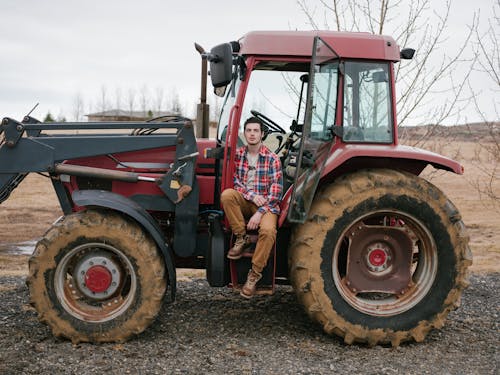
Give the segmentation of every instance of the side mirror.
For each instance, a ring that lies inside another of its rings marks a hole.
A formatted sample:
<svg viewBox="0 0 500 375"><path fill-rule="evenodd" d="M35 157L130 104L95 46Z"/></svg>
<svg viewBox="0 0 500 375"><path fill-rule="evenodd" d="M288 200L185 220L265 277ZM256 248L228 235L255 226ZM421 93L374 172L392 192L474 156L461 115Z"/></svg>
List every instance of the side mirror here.
<svg viewBox="0 0 500 375"><path fill-rule="evenodd" d="M212 84L214 88L223 87L227 85L231 82L232 78L232 48L230 43L225 43L216 46L211 49L210 53L206 55L207 58L210 63L210 73Z"/></svg>
<svg viewBox="0 0 500 375"><path fill-rule="evenodd" d="M406 59L411 60L413 57L415 53L415 49L409 48L405 48L400 51L400 55L401 59Z"/></svg>

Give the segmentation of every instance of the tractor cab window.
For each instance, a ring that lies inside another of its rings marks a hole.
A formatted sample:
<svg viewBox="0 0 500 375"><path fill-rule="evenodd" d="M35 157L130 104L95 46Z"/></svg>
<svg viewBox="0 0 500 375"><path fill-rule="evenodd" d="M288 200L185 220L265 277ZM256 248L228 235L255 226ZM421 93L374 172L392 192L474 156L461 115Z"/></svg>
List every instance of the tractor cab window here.
<svg viewBox="0 0 500 375"><path fill-rule="evenodd" d="M343 110L343 141L347 142L392 143L393 139L392 128L392 116L390 88L389 71L389 65L386 63L349 62L348 60L345 64Z"/></svg>
<svg viewBox="0 0 500 375"><path fill-rule="evenodd" d="M334 62L315 66L315 78L312 95L311 119L310 138L322 141L326 141L332 138L331 128L335 123L337 97L338 75L338 62Z"/></svg>
<svg viewBox="0 0 500 375"><path fill-rule="evenodd" d="M243 139L243 125L246 119L252 116L259 117L265 124L269 131L264 143L271 151L280 152L283 148L284 144L292 132L292 124L299 118L299 122L303 122L304 108L304 103L300 112L300 94L302 85L301 76L304 75L304 71L283 71L271 69L263 69L264 66L270 68L271 61L264 64L257 65L257 69L252 71L246 92L241 115L239 133Z"/></svg>
<svg viewBox="0 0 500 375"><path fill-rule="evenodd" d="M237 93L241 84L241 80L237 79L233 80L232 84L227 88L226 93L220 114L217 133L217 140L222 143L225 142L227 130L229 123L229 119L231 111L236 101Z"/></svg>
<svg viewBox="0 0 500 375"><path fill-rule="evenodd" d="M244 145L243 125L246 119L252 116L259 117L268 128L268 133L264 141L265 145L284 159L288 150L298 147L305 115L305 104L308 80L308 71L311 64L307 62L267 61L259 61L247 77L248 83L246 87L240 79L234 79L226 91L226 95L223 103L218 126L217 139L222 146L225 141L232 109L236 103L239 90L245 88L244 100L241 107L240 124L238 131L238 146Z"/></svg>

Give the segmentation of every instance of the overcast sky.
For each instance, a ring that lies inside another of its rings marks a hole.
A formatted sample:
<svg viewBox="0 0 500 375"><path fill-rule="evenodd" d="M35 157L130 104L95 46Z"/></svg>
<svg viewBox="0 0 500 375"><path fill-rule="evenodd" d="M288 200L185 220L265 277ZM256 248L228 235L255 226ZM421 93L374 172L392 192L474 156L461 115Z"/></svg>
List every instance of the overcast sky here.
<svg viewBox="0 0 500 375"><path fill-rule="evenodd" d="M115 0L88 0L82 1L60 0L0 0L0 117L6 116L21 119L37 102L41 103L33 115L41 120L49 110L55 116L63 115L69 120L73 120L74 104L77 94L81 95L85 104L84 113L97 110L102 86L106 89L109 106L114 108L116 89L120 90L123 98L130 89L138 92L146 86L152 97L158 88L163 88L166 99L175 90L189 115L199 98L200 82L200 58L194 47L194 41L209 49L216 44L237 39L250 30L306 30L311 29L295 0L227 0L197 1L145 0L141 1ZM452 47L461 36L474 10L480 8L485 19L491 12L492 0L476 0L472 6L471 2L455 1L450 29L453 36L444 47ZM493 100L487 80L483 76L479 85L483 90L485 107ZM475 119L471 111L466 117L470 121Z"/></svg>

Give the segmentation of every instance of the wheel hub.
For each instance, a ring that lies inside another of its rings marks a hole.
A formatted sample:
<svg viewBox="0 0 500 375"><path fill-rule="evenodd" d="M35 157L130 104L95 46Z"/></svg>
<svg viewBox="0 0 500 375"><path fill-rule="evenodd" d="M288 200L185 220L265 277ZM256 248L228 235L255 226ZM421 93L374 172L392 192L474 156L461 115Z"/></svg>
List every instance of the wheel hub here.
<svg viewBox="0 0 500 375"><path fill-rule="evenodd" d="M390 262L392 259L390 248L381 243L377 243L367 248L366 257L366 264L369 270L373 272L383 272L390 267Z"/></svg>
<svg viewBox="0 0 500 375"><path fill-rule="evenodd" d="M110 298L117 290L120 284L121 276L120 269L111 257L106 254L93 253L86 256L78 262L75 268L76 283L79 291L87 297L98 300Z"/></svg>
<svg viewBox="0 0 500 375"><path fill-rule="evenodd" d="M411 263L413 247L413 242L405 231L398 227L357 225L349 230L349 238L350 242L345 280L346 285L353 293L378 292L396 294L403 294L410 284L411 280Z"/></svg>
<svg viewBox="0 0 500 375"><path fill-rule="evenodd" d="M103 266L97 265L89 268L86 273L84 279L85 277L85 285L89 288L91 292L96 293L101 293L107 290L111 285L112 280L112 276L109 270Z"/></svg>

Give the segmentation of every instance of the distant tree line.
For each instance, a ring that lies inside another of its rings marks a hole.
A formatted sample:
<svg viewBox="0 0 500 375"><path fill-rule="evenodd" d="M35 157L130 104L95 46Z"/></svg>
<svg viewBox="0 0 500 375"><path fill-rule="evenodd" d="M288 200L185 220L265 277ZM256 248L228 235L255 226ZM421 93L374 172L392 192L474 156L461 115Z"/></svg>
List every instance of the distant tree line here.
<svg viewBox="0 0 500 375"><path fill-rule="evenodd" d="M144 113L155 113L168 111L192 118L196 117L196 109L197 101L191 98L189 100L181 98L176 88L171 88L166 92L161 86L153 89L144 84L140 89L129 88L125 90L119 87L109 91L106 86L102 85L96 98L92 99L84 98L80 92L76 93L73 100L71 111L71 118L75 121L86 121L85 115L94 112L104 112L110 110L122 110L130 112L140 111ZM209 102L211 110L210 117L212 121L217 121L220 108L220 98L209 98Z"/></svg>
<svg viewBox="0 0 500 375"><path fill-rule="evenodd" d="M65 122L67 121L65 117L63 116L59 116L61 117L54 118L50 111L49 110L43 120L44 123L59 122Z"/></svg>

